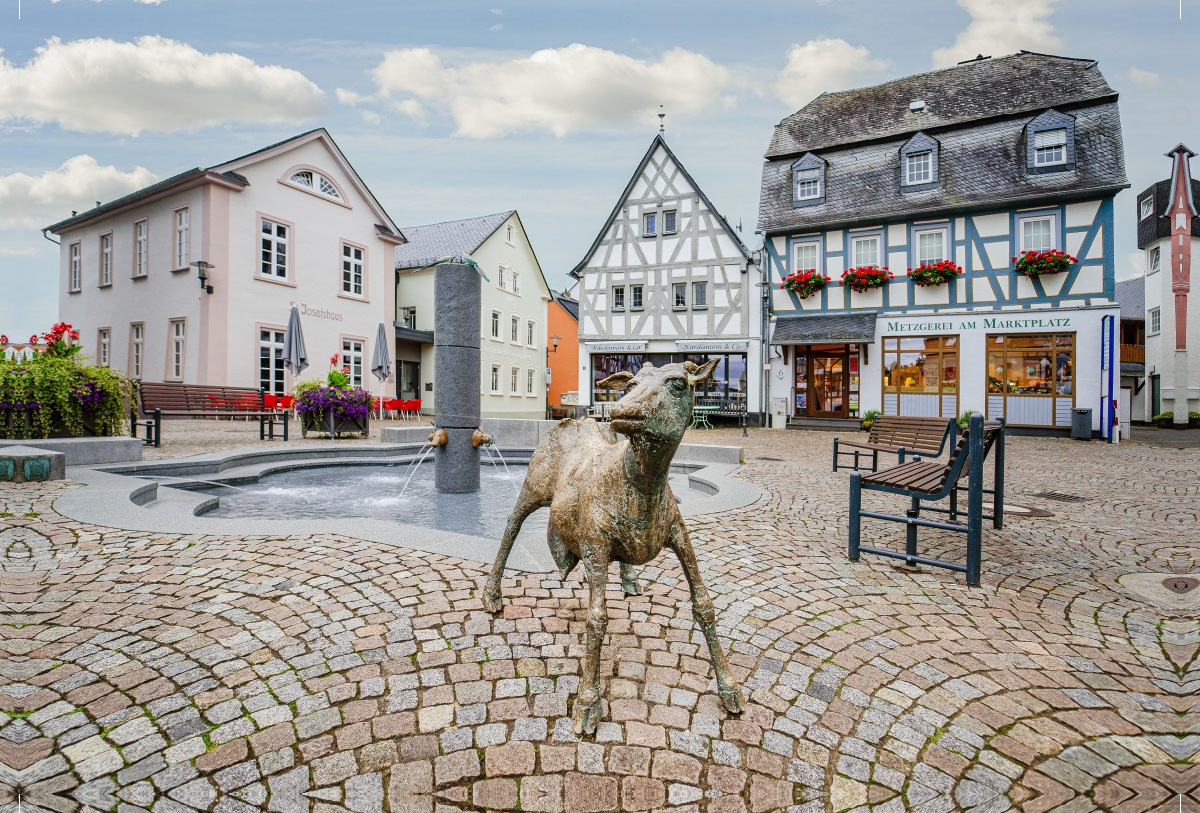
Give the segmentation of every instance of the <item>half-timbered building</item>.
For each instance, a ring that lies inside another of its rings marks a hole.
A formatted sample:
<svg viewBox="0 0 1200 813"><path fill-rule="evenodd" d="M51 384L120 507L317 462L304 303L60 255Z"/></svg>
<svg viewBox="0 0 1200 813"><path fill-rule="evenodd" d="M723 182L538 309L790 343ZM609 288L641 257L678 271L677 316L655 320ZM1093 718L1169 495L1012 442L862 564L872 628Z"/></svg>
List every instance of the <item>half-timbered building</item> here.
<svg viewBox="0 0 1200 813"><path fill-rule="evenodd" d="M620 370L635 372L645 363L662 364L691 360L701 364L714 356L720 359L711 379L697 388L697 403L719 414L748 415L755 422L762 407L761 338L762 309L757 286L760 276L746 247L659 135L655 137L597 237L571 274L579 280L580 402L595 405L618 399L622 393L596 388L595 383Z"/></svg>
<svg viewBox="0 0 1200 813"><path fill-rule="evenodd" d="M759 222L772 289L772 415L787 424L855 422L872 409L888 414L953 417L972 410L1055 433L1069 430L1073 408L1093 408L1093 427L1100 430L1119 376L1113 357L1115 334L1113 197L1127 186L1116 92L1106 82L1095 61L1023 52L1000 58L982 57L948 68L861 89L823 94L776 126L763 169ZM1037 276L1018 274L1012 257L1058 249L1078 258L1064 272ZM842 271L872 266L890 269L894 279L859 293L842 284ZM807 269L828 276L828 286L805 298L779 286L786 274ZM962 272L945 284L918 286L907 270L951 260Z"/></svg>

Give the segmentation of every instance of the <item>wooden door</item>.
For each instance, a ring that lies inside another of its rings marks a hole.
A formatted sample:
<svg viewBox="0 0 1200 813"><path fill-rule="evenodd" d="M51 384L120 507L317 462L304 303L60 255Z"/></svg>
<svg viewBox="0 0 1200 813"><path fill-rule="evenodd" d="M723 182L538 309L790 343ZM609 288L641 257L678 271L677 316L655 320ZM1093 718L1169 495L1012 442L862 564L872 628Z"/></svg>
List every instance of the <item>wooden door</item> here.
<svg viewBox="0 0 1200 813"><path fill-rule="evenodd" d="M848 417L848 359L846 355L835 355L824 352L812 352L809 359L809 415L821 417Z"/></svg>

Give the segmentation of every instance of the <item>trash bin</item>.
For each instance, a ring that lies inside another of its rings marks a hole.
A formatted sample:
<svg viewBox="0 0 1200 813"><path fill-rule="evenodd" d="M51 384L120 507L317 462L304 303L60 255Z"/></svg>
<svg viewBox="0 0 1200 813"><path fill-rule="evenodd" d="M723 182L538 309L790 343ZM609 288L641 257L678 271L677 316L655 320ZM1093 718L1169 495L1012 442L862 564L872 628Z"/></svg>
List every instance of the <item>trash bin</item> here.
<svg viewBox="0 0 1200 813"><path fill-rule="evenodd" d="M1090 440L1092 437L1092 408L1073 408L1072 413L1071 438L1076 439Z"/></svg>

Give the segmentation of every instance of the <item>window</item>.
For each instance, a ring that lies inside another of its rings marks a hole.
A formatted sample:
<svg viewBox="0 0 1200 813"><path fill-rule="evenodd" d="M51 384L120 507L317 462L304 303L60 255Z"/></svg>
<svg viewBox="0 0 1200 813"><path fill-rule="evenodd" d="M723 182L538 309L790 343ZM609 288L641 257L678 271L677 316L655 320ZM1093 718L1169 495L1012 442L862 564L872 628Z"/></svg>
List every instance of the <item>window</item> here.
<svg viewBox="0 0 1200 813"><path fill-rule="evenodd" d="M1161 329L1161 312L1158 307L1150 309L1149 314L1150 330L1148 335L1155 335L1160 333Z"/></svg>
<svg viewBox="0 0 1200 813"><path fill-rule="evenodd" d="M288 180L296 185L319 193L335 200L341 200L341 196L335 184L323 175L309 170L303 170L292 174Z"/></svg>
<svg viewBox="0 0 1200 813"><path fill-rule="evenodd" d="M677 232L676 220L677 222L677 215L676 211L673 210L664 212L663 217L663 230L665 234L671 234Z"/></svg>
<svg viewBox="0 0 1200 813"><path fill-rule="evenodd" d="M342 292L357 296L363 296L363 248L346 244L342 245Z"/></svg>
<svg viewBox="0 0 1200 813"><path fill-rule="evenodd" d="M99 367L110 367L110 330L106 328L98 330L97 362Z"/></svg>
<svg viewBox="0 0 1200 813"><path fill-rule="evenodd" d="M647 213L644 217L645 228L644 229L644 236L655 236L657 232L656 229L656 213Z"/></svg>
<svg viewBox="0 0 1200 813"><path fill-rule="evenodd" d="M527 340L526 344L529 346L535 346L535 324L532 320L527 323Z"/></svg>
<svg viewBox="0 0 1200 813"><path fill-rule="evenodd" d="M287 275L288 245L288 227L264 218L261 222L261 274L269 278L277 278L286 279Z"/></svg>
<svg viewBox="0 0 1200 813"><path fill-rule="evenodd" d="M1075 334L1009 334L988 336L986 360L988 418L1005 417L1007 423L1017 425L1069 426L1074 398Z"/></svg>
<svg viewBox="0 0 1200 813"><path fill-rule="evenodd" d="M886 394L896 393L905 396L898 401L900 414L927 414L910 411L923 399L913 399L906 396L927 394L956 396L957 392L958 354L958 336L934 337L884 337L883 342L883 389ZM933 413L954 417L957 405L954 400L934 398ZM924 407L929 410L930 404L925 402Z"/></svg>
<svg viewBox="0 0 1200 813"><path fill-rule="evenodd" d="M112 233L101 235L100 242L100 287L110 286L112 282Z"/></svg>
<svg viewBox="0 0 1200 813"><path fill-rule="evenodd" d="M284 341L284 331L272 329L260 329L259 358L260 379L259 388L270 394L281 395L285 394Z"/></svg>
<svg viewBox="0 0 1200 813"><path fill-rule="evenodd" d="M520 288L519 281L520 277L519 272L513 271L510 273L511 279L511 292L516 295L520 295Z"/></svg>
<svg viewBox="0 0 1200 813"><path fill-rule="evenodd" d="M511 316L511 341L515 343L519 342L519 330L520 320L518 316Z"/></svg>
<svg viewBox="0 0 1200 813"><path fill-rule="evenodd" d="M674 301L674 308L686 308L686 283L677 283L673 285Z"/></svg>
<svg viewBox="0 0 1200 813"><path fill-rule="evenodd" d="M176 220L175 227L176 231L175 246L175 270L186 269L189 264L189 228L190 214L188 209L181 209L176 212Z"/></svg>
<svg viewBox="0 0 1200 813"><path fill-rule="evenodd" d="M404 327L413 330L417 330L416 313L416 307L405 307L401 309L402 319L402 323Z"/></svg>
<svg viewBox="0 0 1200 813"><path fill-rule="evenodd" d="M1161 266L1161 247L1155 247L1150 251L1149 258L1149 273L1154 273L1159 271Z"/></svg>
<svg viewBox="0 0 1200 813"><path fill-rule="evenodd" d="M1021 251L1048 251L1054 248L1053 231L1053 217L1040 217L1038 218L1026 218L1021 221Z"/></svg>
<svg viewBox="0 0 1200 813"><path fill-rule="evenodd" d="M363 386L363 340L344 339L342 351L342 366L349 369L349 386L354 387Z"/></svg>
<svg viewBox="0 0 1200 813"><path fill-rule="evenodd" d="M821 197L820 180L821 170L813 168L796 171L796 189L795 196L797 200L815 199Z"/></svg>
<svg viewBox="0 0 1200 813"><path fill-rule="evenodd" d="M135 223L134 265L133 274L135 278L146 276L148 260L148 221L142 220Z"/></svg>
<svg viewBox="0 0 1200 813"><path fill-rule="evenodd" d="M515 366L511 366L511 371L510 390L511 394L518 394L518 389L519 367Z"/></svg>
<svg viewBox="0 0 1200 813"><path fill-rule="evenodd" d="M499 338L500 311L493 311L491 319L491 336L494 340Z"/></svg>
<svg viewBox="0 0 1200 813"><path fill-rule="evenodd" d="M499 393L499 383L500 365L496 364L493 364L491 370L491 386L490 388L492 393Z"/></svg>
<svg viewBox="0 0 1200 813"><path fill-rule="evenodd" d="M879 237L867 237L865 238L857 238L853 240L854 267L879 267Z"/></svg>
<svg viewBox="0 0 1200 813"><path fill-rule="evenodd" d="M72 292L78 292L81 288L81 247L79 243L75 243L70 245L69 276L69 290Z"/></svg>
<svg viewBox="0 0 1200 813"><path fill-rule="evenodd" d="M506 225L506 243L513 244L514 230L512 225Z"/></svg>
<svg viewBox="0 0 1200 813"><path fill-rule="evenodd" d="M144 352L144 324L135 324L131 326L131 352L132 356L130 368L133 379L141 380L142 375Z"/></svg>
<svg viewBox="0 0 1200 813"><path fill-rule="evenodd" d="M534 392L535 374L535 369L531 368L527 370L526 383L526 394L531 396Z"/></svg>
<svg viewBox="0 0 1200 813"><path fill-rule="evenodd" d="M624 310L625 306L625 288L622 286L613 287L613 301L612 306L614 310Z"/></svg>
<svg viewBox="0 0 1200 813"><path fill-rule="evenodd" d="M931 166L932 162L932 151L924 151L906 155L906 184L911 185L927 183L931 182L932 178Z"/></svg>
<svg viewBox="0 0 1200 813"><path fill-rule="evenodd" d="M1154 212L1154 197L1152 195L1140 201L1139 219L1143 220L1151 216Z"/></svg>
<svg viewBox="0 0 1200 813"><path fill-rule="evenodd" d="M815 242L799 243L793 245L793 271L815 271L818 266L818 251L819 245Z"/></svg>
<svg viewBox="0 0 1200 813"><path fill-rule="evenodd" d="M185 365L186 320L172 320L170 324L170 341L171 345L170 366L170 379L177 381L182 381L184 377Z"/></svg>
<svg viewBox="0 0 1200 813"><path fill-rule="evenodd" d="M631 305L634 310L643 308L643 285L633 285L631 288Z"/></svg>
<svg viewBox="0 0 1200 813"><path fill-rule="evenodd" d="M704 308L707 306L706 297L706 282L695 282L693 285L693 299L692 304L693 308Z"/></svg>
<svg viewBox="0 0 1200 813"><path fill-rule="evenodd" d="M945 232L941 230L917 232L918 264L933 264L941 262L945 259L944 245L945 241Z"/></svg>
<svg viewBox="0 0 1200 813"><path fill-rule="evenodd" d="M1067 131L1065 127L1051 130L1042 130L1034 132L1035 166L1042 166L1066 163L1066 143Z"/></svg>
<svg viewBox="0 0 1200 813"><path fill-rule="evenodd" d="M501 264L498 268L498 287L503 290L506 289L506 267Z"/></svg>

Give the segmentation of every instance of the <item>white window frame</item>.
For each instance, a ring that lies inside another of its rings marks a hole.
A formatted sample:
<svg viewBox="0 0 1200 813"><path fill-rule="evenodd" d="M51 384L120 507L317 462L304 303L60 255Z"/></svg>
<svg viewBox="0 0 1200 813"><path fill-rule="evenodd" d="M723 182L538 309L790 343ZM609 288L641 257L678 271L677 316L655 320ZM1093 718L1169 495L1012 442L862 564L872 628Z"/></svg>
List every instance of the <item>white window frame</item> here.
<svg viewBox="0 0 1200 813"><path fill-rule="evenodd" d="M490 338L499 341L500 339L499 328L501 311L497 309L493 309L491 319L491 329Z"/></svg>
<svg viewBox="0 0 1200 813"><path fill-rule="evenodd" d="M360 338L342 337L341 366L349 368L349 387L362 387L364 378L364 349L366 345L366 340Z"/></svg>
<svg viewBox="0 0 1200 813"><path fill-rule="evenodd" d="M673 309L679 310L686 309L687 305L687 282L680 283L672 283L672 295ZM683 291L683 302L680 301L680 291Z"/></svg>
<svg viewBox="0 0 1200 813"><path fill-rule="evenodd" d="M692 283L692 309L707 309L707 280L699 280Z"/></svg>
<svg viewBox="0 0 1200 813"><path fill-rule="evenodd" d="M506 281L506 274L505 274L507 267L502 264L498 266L498 288L502 290L507 290Z"/></svg>
<svg viewBox="0 0 1200 813"><path fill-rule="evenodd" d="M625 293L625 285L614 285L612 289L612 311L624 311L626 306Z"/></svg>
<svg viewBox="0 0 1200 813"><path fill-rule="evenodd" d="M913 268L919 267L922 262L933 262L944 261L950 258L947 256L948 248L948 229L944 228L921 229L914 231L913 238L913 250L914 254L911 264ZM936 234L940 236L941 242L941 260L922 260L921 255L921 236Z"/></svg>
<svg viewBox="0 0 1200 813"><path fill-rule="evenodd" d="M819 198L823 195L821 176L821 168L813 168L795 170L794 188L795 200L810 200Z"/></svg>
<svg viewBox="0 0 1200 813"><path fill-rule="evenodd" d="M1016 256L1027 251L1043 251L1059 249L1060 242L1057 213L1046 213L1044 214L1032 215L1019 218L1017 231L1018 249ZM1025 229L1027 223L1046 220L1050 221L1050 247L1036 249L1026 248L1025 239Z"/></svg>
<svg viewBox="0 0 1200 813"><path fill-rule="evenodd" d="M1147 335L1158 335L1161 331L1161 310L1158 306L1148 311L1148 325L1149 329Z"/></svg>
<svg viewBox="0 0 1200 813"><path fill-rule="evenodd" d="M143 374L144 356L144 344L145 330L144 323L136 323L130 325L131 343L131 377L137 380L141 379Z"/></svg>
<svg viewBox="0 0 1200 813"><path fill-rule="evenodd" d="M100 287L108 287L112 285L113 279L113 234L111 231L101 235L99 248L100 254Z"/></svg>
<svg viewBox="0 0 1200 813"><path fill-rule="evenodd" d="M283 365L283 340L287 331L283 328L269 326L260 324L256 326L259 334L258 341L258 349L257 366L260 389L265 389L268 394L281 395L286 394L286 384L287 376L286 369ZM268 352L265 357L269 361L267 369L268 374L266 387L263 386L262 365L264 347ZM274 387L275 382L281 383L282 389L277 392ZM280 371L284 371L281 379L278 375ZM267 334L267 339L263 338L263 333Z"/></svg>
<svg viewBox="0 0 1200 813"><path fill-rule="evenodd" d="M657 212L645 212L642 219L644 237L654 237L658 236Z"/></svg>
<svg viewBox="0 0 1200 813"><path fill-rule="evenodd" d="M186 340L187 334L186 319L171 319L169 323L169 334L168 379L172 381L183 381L186 370Z"/></svg>
<svg viewBox="0 0 1200 813"><path fill-rule="evenodd" d="M519 381L520 367L517 365L512 365L511 368L510 382L511 388L511 395L519 395Z"/></svg>
<svg viewBox="0 0 1200 813"><path fill-rule="evenodd" d="M491 386L490 391L493 394L500 394L499 383L499 373L502 366L498 363L492 363L491 368L491 378L490 382Z"/></svg>
<svg viewBox="0 0 1200 813"><path fill-rule="evenodd" d="M1161 270L1161 246L1154 246L1148 253L1148 269L1147 274L1151 274L1156 273Z"/></svg>
<svg viewBox="0 0 1200 813"><path fill-rule="evenodd" d="M870 267L881 268L879 261L879 256L881 252L881 236L877 234L858 236L851 238L851 255L853 261L850 267ZM874 243L875 249L875 263L870 263L859 262L859 244Z"/></svg>
<svg viewBox="0 0 1200 813"><path fill-rule="evenodd" d="M343 195L338 184L318 170L305 166L295 168L287 173L286 184L318 196L346 205Z"/></svg>
<svg viewBox="0 0 1200 813"><path fill-rule="evenodd" d="M367 259L367 249L359 245L341 240L341 294L356 298L366 298L366 277L365 270Z"/></svg>
<svg viewBox="0 0 1200 813"><path fill-rule="evenodd" d="M536 322L532 320L527 320L527 346L529 347L536 348L536 337L535 330Z"/></svg>
<svg viewBox="0 0 1200 813"><path fill-rule="evenodd" d="M1154 211L1154 194L1144 199L1140 203L1139 220L1144 220L1153 215Z"/></svg>
<svg viewBox="0 0 1200 813"><path fill-rule="evenodd" d="M102 328L98 330L97 357L97 365L103 367L111 367L111 328Z"/></svg>
<svg viewBox="0 0 1200 813"><path fill-rule="evenodd" d="M933 151L929 150L921 150L905 155L905 185L910 186L931 183L933 178L932 170L933 166Z"/></svg>
<svg viewBox="0 0 1200 813"><path fill-rule="evenodd" d="M268 217L260 215L258 219L259 259L259 278L274 281L289 281L292 252L291 247L294 234L290 224ZM279 273L280 248L283 248L283 274ZM283 237L278 234L278 229L284 229ZM270 225L270 231L264 231L264 225Z"/></svg>
<svg viewBox="0 0 1200 813"><path fill-rule="evenodd" d="M536 372L536 368L527 368L526 375L526 395L534 395L534 388Z"/></svg>
<svg viewBox="0 0 1200 813"><path fill-rule="evenodd" d="M1034 167L1061 165L1067 163L1067 148L1068 128L1064 126L1035 131L1034 136ZM1062 133L1062 140L1052 142L1048 140L1049 135L1057 133ZM1044 156L1048 156L1048 160L1043 160Z"/></svg>
<svg viewBox="0 0 1200 813"><path fill-rule="evenodd" d="M175 211L175 270L185 270L189 267L190 255L190 207L183 207Z"/></svg>
<svg viewBox="0 0 1200 813"><path fill-rule="evenodd" d="M69 244L69 271L68 290L73 293L81 291L81 242L77 242Z"/></svg>
<svg viewBox="0 0 1200 813"><path fill-rule="evenodd" d="M134 249L133 278L141 278L147 276L148 272L148 218L144 218L135 222L134 227Z"/></svg>
<svg viewBox="0 0 1200 813"><path fill-rule="evenodd" d="M510 269L511 289L511 293L518 296L520 295L520 273Z"/></svg>
<svg viewBox="0 0 1200 813"><path fill-rule="evenodd" d="M642 310L644 307L644 286L639 284L630 286L630 310Z"/></svg>
<svg viewBox="0 0 1200 813"><path fill-rule="evenodd" d="M791 271L811 270L815 271L820 268L821 260L820 240L810 240L808 241L800 241L792 243L792 264ZM802 252L801 249L807 249L812 248L813 262L811 269L801 267L801 263L800 256Z"/></svg>
<svg viewBox="0 0 1200 813"><path fill-rule="evenodd" d="M511 245L515 244L514 243L514 226L510 224L506 226L506 242Z"/></svg>
<svg viewBox="0 0 1200 813"><path fill-rule="evenodd" d="M678 214L677 210L667 210L663 212L663 234L675 234L678 230ZM668 218L672 219L669 222Z"/></svg>
<svg viewBox="0 0 1200 813"><path fill-rule="evenodd" d="M510 342L513 344L520 344L520 318L517 314L510 315Z"/></svg>

